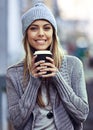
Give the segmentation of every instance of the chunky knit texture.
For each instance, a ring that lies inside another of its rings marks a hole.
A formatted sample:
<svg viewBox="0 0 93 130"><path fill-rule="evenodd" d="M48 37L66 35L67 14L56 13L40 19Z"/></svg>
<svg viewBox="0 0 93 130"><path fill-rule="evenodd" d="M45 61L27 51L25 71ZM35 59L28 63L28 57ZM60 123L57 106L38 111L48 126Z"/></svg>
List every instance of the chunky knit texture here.
<svg viewBox="0 0 93 130"><path fill-rule="evenodd" d="M50 78L51 85L50 90L51 96L50 96L53 107L53 110L55 123L57 130L83 130L82 126L87 117L89 112L89 108L85 83L83 68L81 61L77 58L73 56L64 56L61 67L57 73L54 77ZM24 85L23 82L23 67L24 67L23 63L19 63L18 65L14 65L8 69L6 79L7 83L6 88L7 89L8 105L10 118L15 128L15 130L33 130L33 126L34 122L35 114L34 108L36 103L37 93L40 86L41 81L42 80L38 78L34 78L31 74L28 79L28 83ZM60 97L60 103L58 106L58 102L57 97L61 96ZM57 92L55 92L55 87L58 92L59 96L57 95Z"/></svg>
<svg viewBox="0 0 93 130"><path fill-rule="evenodd" d="M33 22L36 20L43 19L49 21L57 32L57 27L55 19L51 11L50 10L45 4L38 1L39 2L35 3L36 4L25 13L23 14L22 19L22 30L23 34L24 34L26 30L31 24Z"/></svg>

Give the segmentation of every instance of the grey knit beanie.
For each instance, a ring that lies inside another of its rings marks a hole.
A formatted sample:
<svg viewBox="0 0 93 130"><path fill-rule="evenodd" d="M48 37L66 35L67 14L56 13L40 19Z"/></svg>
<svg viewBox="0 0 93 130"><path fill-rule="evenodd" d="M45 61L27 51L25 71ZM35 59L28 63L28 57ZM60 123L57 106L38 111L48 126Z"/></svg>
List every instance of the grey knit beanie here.
<svg viewBox="0 0 93 130"><path fill-rule="evenodd" d="M35 20L44 19L50 22L57 32L57 28L56 21L52 13L46 5L42 2L38 0L33 6L33 7L29 9L26 13L23 14L22 19L22 30L23 34L24 34L26 30L31 24L31 23L35 21Z"/></svg>

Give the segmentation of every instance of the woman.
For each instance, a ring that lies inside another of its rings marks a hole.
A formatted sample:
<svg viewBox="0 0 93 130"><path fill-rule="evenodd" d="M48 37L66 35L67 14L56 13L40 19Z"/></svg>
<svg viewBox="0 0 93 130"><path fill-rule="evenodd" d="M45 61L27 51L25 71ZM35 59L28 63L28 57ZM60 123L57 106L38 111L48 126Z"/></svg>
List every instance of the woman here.
<svg viewBox="0 0 93 130"><path fill-rule="evenodd" d="M29 10L22 16L22 28L24 39L23 41L26 54L24 60L20 63L8 68L7 73L7 92L9 112L10 118L15 129L16 130L83 130L83 123L86 119L88 115L89 109L87 98L86 88L85 83L83 68L81 61L77 58L73 56L63 55L62 50L60 52L60 48L57 36L57 27L55 19L50 10L42 3L38 2ZM44 51L42 50L50 50L52 53L52 58L46 57L49 62L45 62L45 60L43 60L36 62L35 61L37 57L33 55L36 50ZM49 71L52 73L47 74L47 71Z"/></svg>

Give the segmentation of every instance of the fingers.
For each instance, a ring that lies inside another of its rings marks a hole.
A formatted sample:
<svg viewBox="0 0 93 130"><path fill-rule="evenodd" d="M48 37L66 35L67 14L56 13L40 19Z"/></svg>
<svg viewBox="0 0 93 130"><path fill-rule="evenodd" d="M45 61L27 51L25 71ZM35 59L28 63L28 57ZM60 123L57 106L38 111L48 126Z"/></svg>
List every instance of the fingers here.
<svg viewBox="0 0 93 130"><path fill-rule="evenodd" d="M35 63L34 64L35 67L40 66L42 66L43 62L44 64L45 62L46 61L42 60L40 61L39 61Z"/></svg>
<svg viewBox="0 0 93 130"><path fill-rule="evenodd" d="M52 73L50 74L46 74L42 75L42 78L47 78L55 76L56 73Z"/></svg>
<svg viewBox="0 0 93 130"><path fill-rule="evenodd" d="M51 77L55 76L58 70L56 67L54 68L48 68L43 71L48 72L50 73L47 73L41 76L44 78Z"/></svg>
<svg viewBox="0 0 93 130"><path fill-rule="evenodd" d="M42 75L43 74L45 74L45 71L41 73L37 73L41 71L40 70L44 69L45 67L46 69L46 66L42 66L43 62L44 63L46 62L42 60L43 61L41 61L34 63L33 63L32 67L31 72L34 77L38 77Z"/></svg>
<svg viewBox="0 0 93 130"><path fill-rule="evenodd" d="M34 77L42 77L46 78L47 77L51 77L55 75L57 71L57 69L54 64L54 60L52 58L48 57L46 57L47 61L48 61L50 62L46 62L43 60L39 61L35 63L35 60L37 56L34 56L32 62L32 67L31 72ZM46 72L51 72L49 73Z"/></svg>
<svg viewBox="0 0 93 130"><path fill-rule="evenodd" d="M45 62L46 61L42 60L38 62L35 63L35 61L37 57L37 55L33 57L32 62L32 68L34 68Z"/></svg>
<svg viewBox="0 0 93 130"><path fill-rule="evenodd" d="M48 62L43 63L42 66L46 66L39 71L42 72L46 72L46 74L40 76L44 78L55 76L55 74L56 74L58 70L53 63L54 63L54 61L50 59L52 63ZM48 72L50 73L47 73Z"/></svg>
<svg viewBox="0 0 93 130"><path fill-rule="evenodd" d="M34 73L33 76L37 78L39 77L43 77L41 76L44 75L48 72L37 72L39 73Z"/></svg>
<svg viewBox="0 0 93 130"><path fill-rule="evenodd" d="M46 73L45 71L41 72L39 71L42 69L46 68L46 66L42 66L43 62L44 63L46 62L43 60L39 61L35 63L36 57L38 56L34 56L32 60L31 73L34 77L42 77L40 76ZM39 72L40 72L40 73L39 74Z"/></svg>
<svg viewBox="0 0 93 130"><path fill-rule="evenodd" d="M52 58L48 57L46 57L47 61L48 59L50 63L54 64L54 60Z"/></svg>

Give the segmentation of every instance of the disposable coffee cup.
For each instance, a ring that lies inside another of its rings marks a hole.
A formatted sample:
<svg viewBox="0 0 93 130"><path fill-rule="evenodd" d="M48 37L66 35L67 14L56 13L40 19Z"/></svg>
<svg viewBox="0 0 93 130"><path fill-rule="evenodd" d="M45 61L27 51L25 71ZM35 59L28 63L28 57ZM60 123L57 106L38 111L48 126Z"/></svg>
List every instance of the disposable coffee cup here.
<svg viewBox="0 0 93 130"><path fill-rule="evenodd" d="M45 60L45 62L49 62L50 61L45 58L47 57L51 57L52 59L52 53L50 51L44 50L46 51L35 51L34 55L37 55L37 57L35 61L36 62L40 61L41 60Z"/></svg>
<svg viewBox="0 0 93 130"><path fill-rule="evenodd" d="M52 59L52 53L50 51L46 50L42 51L35 51L34 55L38 55L37 56L35 60L35 62L37 62L41 60L45 60L43 61L48 62L50 61L45 58L47 57L51 57ZM48 70L47 74L51 73L49 72Z"/></svg>

